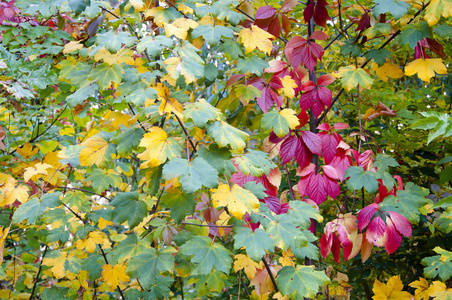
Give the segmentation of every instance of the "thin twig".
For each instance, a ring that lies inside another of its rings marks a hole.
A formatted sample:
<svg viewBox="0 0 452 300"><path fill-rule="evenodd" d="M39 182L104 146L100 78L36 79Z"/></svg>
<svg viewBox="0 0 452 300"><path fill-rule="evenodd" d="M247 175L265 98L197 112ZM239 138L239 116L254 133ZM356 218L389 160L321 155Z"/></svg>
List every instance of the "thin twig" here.
<svg viewBox="0 0 452 300"><path fill-rule="evenodd" d="M286 172L289 188L290 192L292 196L293 200L296 200L295 194L293 188L289 171L286 165L284 167Z"/></svg>
<svg viewBox="0 0 452 300"><path fill-rule="evenodd" d="M177 120L180 126L184 132L184 133L189 141L190 145L192 146L193 150L191 154L192 157L196 152L197 151L196 147L191 138L187 130L178 116L175 114ZM190 156L189 159L191 158Z"/></svg>
<svg viewBox="0 0 452 300"><path fill-rule="evenodd" d="M40 274L42 270L42 268L43 260L45 256L48 249L48 245L45 245L45 248L43 254L41 258L41 260L37 274L35 279L31 293L29 300L30 298L30 300L34 298L34 295L35 291L39 278Z"/></svg>
<svg viewBox="0 0 452 300"><path fill-rule="evenodd" d="M277 285L277 284L274 277L272 273L269 265L265 258L265 255L264 257L263 255L262 260L268 273L273 284L275 288L275 291L278 292L279 292Z"/></svg>
<svg viewBox="0 0 452 300"><path fill-rule="evenodd" d="M183 225L191 225L200 227L204 227L221 228L233 228L233 225L223 225L207 224L202 224L190 223L184 222L180 224Z"/></svg>
<svg viewBox="0 0 452 300"><path fill-rule="evenodd" d="M76 190L84 192L92 195L99 196L99 197L107 199L110 203L112 200L112 199L105 196L103 196L94 192L87 190L79 188L64 186L58 186L55 188L65 189Z"/></svg>

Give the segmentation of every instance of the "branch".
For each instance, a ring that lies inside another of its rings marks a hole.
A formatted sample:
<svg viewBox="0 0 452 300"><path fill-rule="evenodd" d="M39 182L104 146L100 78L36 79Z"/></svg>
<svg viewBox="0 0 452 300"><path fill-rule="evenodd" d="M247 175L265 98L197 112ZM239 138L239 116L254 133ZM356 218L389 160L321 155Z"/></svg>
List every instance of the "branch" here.
<svg viewBox="0 0 452 300"><path fill-rule="evenodd" d="M275 291L278 292L279 292L277 285L277 284L274 277L272 273L269 265L265 258L265 255L264 257L263 255L262 260L268 273L273 284L275 288Z"/></svg>
<svg viewBox="0 0 452 300"><path fill-rule="evenodd" d="M192 140L187 130L178 116L175 114L177 120L180 126L184 132L186 136L186 137L191 145L193 149L192 153L191 153L190 157L188 157L189 159L195 154L197 150L195 145Z"/></svg>
<svg viewBox="0 0 452 300"><path fill-rule="evenodd" d="M221 228L233 228L233 225L218 225L210 224L204 225L206 224L202 224L190 223L184 222L180 224L183 225L191 225L200 227L204 227Z"/></svg>
<svg viewBox="0 0 452 300"><path fill-rule="evenodd" d="M324 48L324 51L328 49L339 37L343 35L343 32L339 32ZM350 23L345 29L345 32L351 27L354 23Z"/></svg>
<svg viewBox="0 0 452 300"><path fill-rule="evenodd" d="M65 189L76 190L84 192L92 195L99 196L99 197L107 199L110 203L112 200L112 199L105 196L103 196L94 192L87 190L73 187L63 186L58 186L55 188Z"/></svg>
<svg viewBox="0 0 452 300"><path fill-rule="evenodd" d="M289 170L288 170L286 165L284 166L288 180L289 189L292 196L293 200L297 200L296 199L293 188L290 175Z"/></svg>
<svg viewBox="0 0 452 300"><path fill-rule="evenodd" d="M30 298L30 300L34 298L34 295L38 280L39 280L39 277L42 270L42 266L43 260L45 256L48 249L48 245L45 245L44 253L43 253L39 267L35 280L33 286L31 293L29 300Z"/></svg>

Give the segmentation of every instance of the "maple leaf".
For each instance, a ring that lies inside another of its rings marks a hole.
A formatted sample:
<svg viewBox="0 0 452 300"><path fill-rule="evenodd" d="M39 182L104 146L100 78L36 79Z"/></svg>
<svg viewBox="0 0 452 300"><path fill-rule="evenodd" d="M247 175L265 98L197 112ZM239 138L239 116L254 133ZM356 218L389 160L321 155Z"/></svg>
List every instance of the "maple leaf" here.
<svg viewBox="0 0 452 300"><path fill-rule="evenodd" d="M295 96L295 88L299 87L298 86L295 81L296 80L293 80L291 76L287 75L280 79L283 86L283 89L281 89L288 98L294 98Z"/></svg>
<svg viewBox="0 0 452 300"><path fill-rule="evenodd" d="M385 82L388 82L388 77L395 79L397 79L403 77L404 73L403 72L398 66L393 64L391 60L387 60L385 64L375 70L377 75Z"/></svg>
<svg viewBox="0 0 452 300"><path fill-rule="evenodd" d="M400 275L394 276L390 278L386 284L382 283L376 279L372 290L375 294L371 299L378 300L410 300L414 297L409 293L403 290L403 284L400 278Z"/></svg>
<svg viewBox="0 0 452 300"><path fill-rule="evenodd" d="M97 245L100 244L109 243L105 235L105 233L98 231L94 231L89 233L86 237L87 238L77 240L75 244L78 250L86 249L89 253L93 253L95 250Z"/></svg>
<svg viewBox="0 0 452 300"><path fill-rule="evenodd" d="M448 300L452 299L452 288L447 288L446 284L442 282L438 281L434 281L427 291L428 296L433 297L433 300Z"/></svg>
<svg viewBox="0 0 452 300"><path fill-rule="evenodd" d="M238 254L234 256L235 261L234 262L234 271L237 272L243 269L248 278L251 280L253 279L259 267L259 264L254 261L247 255L242 254Z"/></svg>
<svg viewBox="0 0 452 300"><path fill-rule="evenodd" d="M235 183L232 188L225 184L220 184L217 189L211 189L212 195L212 200L214 208L221 207L227 207L229 212L234 216L241 220L244 215L253 211L258 211L260 205L258 204L260 203L256 196L251 192L244 189Z"/></svg>
<svg viewBox="0 0 452 300"><path fill-rule="evenodd" d="M288 133L290 129L295 129L299 125L299 121L294 110L290 109L284 109L279 112L275 110L269 112L264 115L261 121L262 127L265 129L270 129L272 128L275 133L278 137L283 137Z"/></svg>
<svg viewBox="0 0 452 300"><path fill-rule="evenodd" d="M81 41L71 41L65 45L64 48L63 53L66 54L71 53L75 51L80 50L83 48L83 44L80 44Z"/></svg>
<svg viewBox="0 0 452 300"><path fill-rule="evenodd" d="M427 22L428 22L430 26L436 25L442 16L445 18L452 16L452 1L450 0L432 0L428 6L426 10L426 13L424 17Z"/></svg>
<svg viewBox="0 0 452 300"><path fill-rule="evenodd" d="M82 148L79 155L80 165L85 166L91 166L95 164L99 166L105 161L107 151L109 143L99 135L94 135L86 140L81 144Z"/></svg>
<svg viewBox="0 0 452 300"><path fill-rule="evenodd" d="M126 270L127 266L123 265L123 266L118 264L113 266L109 264L106 264L102 266L102 270L101 274L102 276L102 280L103 280L114 289L118 286L120 281L124 283L129 282L129 276L126 275Z"/></svg>
<svg viewBox="0 0 452 300"><path fill-rule="evenodd" d="M429 289L429 282L425 279L421 277L420 277L418 281L413 281L413 282L409 284L409 286L416 289L415 292L415 296L416 300L429 300L430 297L428 289Z"/></svg>
<svg viewBox="0 0 452 300"><path fill-rule="evenodd" d="M278 272L278 276L276 280L278 287L283 294L290 295L296 299L301 299L304 297L314 298L318 291L320 287L325 285L330 282L329 278L323 272L315 270L314 266L307 266L299 265L295 268L291 266L287 266L283 268Z"/></svg>
<svg viewBox="0 0 452 300"><path fill-rule="evenodd" d="M224 147L230 145L233 150L241 151L246 146L246 142L250 136L247 133L240 130L223 121L215 121L214 123L207 126L207 132L211 135L214 140L220 147Z"/></svg>
<svg viewBox="0 0 452 300"><path fill-rule="evenodd" d="M245 47L247 53L252 52L256 48L269 54L271 53L272 47L272 41L269 39L273 39L274 37L273 35L263 30L257 26L251 24L251 29L247 28L243 28L240 32L239 37L241 38L241 42Z"/></svg>
<svg viewBox="0 0 452 300"><path fill-rule="evenodd" d="M341 78L342 85L346 91L350 91L359 85L361 88L368 89L372 86L373 80L365 71L365 70L361 68L356 68L353 64L345 67L341 67L338 71L334 72L332 75L338 78Z"/></svg>
<svg viewBox="0 0 452 300"><path fill-rule="evenodd" d="M185 40L187 37L187 33L189 29L191 29L195 28L199 26L199 24L193 20L185 18L179 18L175 20L170 24L166 23L164 24L165 32L165 33L168 38L172 36L173 35L180 39Z"/></svg>
<svg viewBox="0 0 452 300"><path fill-rule="evenodd" d="M411 76L417 73L420 79L426 82L429 82L431 78L435 76L435 72L438 74L447 74L447 69L440 58L432 59L427 59L419 58L406 65L405 70L405 75Z"/></svg>
<svg viewBox="0 0 452 300"><path fill-rule="evenodd" d="M140 142L139 146L146 148L145 151L137 156L140 160L141 159L146 161L141 164L140 168L156 167L164 163L168 159L178 156L182 150L182 146L173 138L169 138L164 130L158 127L152 127L149 132L144 135Z"/></svg>
<svg viewBox="0 0 452 300"><path fill-rule="evenodd" d="M9 176L8 176L6 181L0 187L0 207L2 207L13 204L16 200L22 203L27 203L29 196L29 189L24 185L19 185L15 179Z"/></svg>
<svg viewBox="0 0 452 300"><path fill-rule="evenodd" d="M247 254L252 260L256 261L260 261L267 251L273 254L274 250L274 241L270 237L268 233L263 230L258 228L253 231L249 228L244 227L238 229L236 234L234 238L234 248L239 249L245 246ZM249 277L251 279L253 278Z"/></svg>
<svg viewBox="0 0 452 300"><path fill-rule="evenodd" d="M432 250L441 255L438 255L424 258L421 263L426 266L424 269L424 275L428 278L434 278L439 275L442 280L445 281L449 279L452 275L452 252L447 251L438 246L437 246Z"/></svg>

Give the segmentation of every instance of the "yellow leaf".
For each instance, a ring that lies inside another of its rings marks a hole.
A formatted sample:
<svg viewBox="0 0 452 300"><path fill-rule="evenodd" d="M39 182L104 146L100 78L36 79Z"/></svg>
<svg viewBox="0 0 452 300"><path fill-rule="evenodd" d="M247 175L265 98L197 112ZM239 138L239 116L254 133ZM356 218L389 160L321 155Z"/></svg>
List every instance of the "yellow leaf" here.
<svg viewBox="0 0 452 300"><path fill-rule="evenodd" d="M382 283L376 279L373 287L374 296L373 297L374 300L412 300L413 296L407 292L403 291L403 284L400 278L400 275L391 277L386 284Z"/></svg>
<svg viewBox="0 0 452 300"><path fill-rule="evenodd" d="M177 148L173 146L173 142L168 139L167 135L164 130L158 127L152 127L148 133L146 133L140 142L139 146L147 149L136 157L146 161L141 164L140 168L155 167L160 165L164 163L168 158L170 159L179 155L180 154L176 152Z"/></svg>
<svg viewBox="0 0 452 300"><path fill-rule="evenodd" d="M452 298L452 289L448 289L446 285L442 282L438 281L434 281L427 291L428 295L434 299L435 300L447 300Z"/></svg>
<svg viewBox="0 0 452 300"><path fill-rule="evenodd" d="M50 270L54 275L57 278L61 278L65 276L65 274L64 265L67 259L68 252L60 252L58 257L52 258L46 257L44 258L42 264L48 266L53 266Z"/></svg>
<svg viewBox="0 0 452 300"><path fill-rule="evenodd" d="M89 253L93 253L95 251L97 244L104 244L106 238L104 233L97 231L93 231L88 234L85 239L79 239L75 244L78 250L81 250L86 249Z"/></svg>
<svg viewBox="0 0 452 300"><path fill-rule="evenodd" d="M125 63L129 65L133 65L136 63L135 62L132 56L133 56L133 52L129 49L125 48L121 49L115 54L110 53L105 47L100 48L94 56L95 61L99 61L101 60L110 65L117 64Z"/></svg>
<svg viewBox="0 0 452 300"><path fill-rule="evenodd" d="M283 267L286 266L294 266L293 260L293 256L295 256L291 253L290 249L287 250L282 252L283 257L279 258L279 262Z"/></svg>
<svg viewBox="0 0 452 300"><path fill-rule="evenodd" d="M13 204L16 200L24 203L28 201L28 188L24 185L18 185L14 178L10 177L0 188L0 207L4 207L4 206Z"/></svg>
<svg viewBox="0 0 452 300"><path fill-rule="evenodd" d="M122 266L118 264L113 266L108 264L102 266L102 279L109 285L114 289L119 285L119 281L124 282L129 282L129 278L126 274L126 265Z"/></svg>
<svg viewBox="0 0 452 300"><path fill-rule="evenodd" d="M241 220L244 215L253 211L258 211L260 205L259 201L255 195L249 191L244 189L235 183L231 190L229 186L230 185L222 184L216 189L211 189L212 195L213 206L216 208L221 206L228 207L228 211L234 216Z"/></svg>
<svg viewBox="0 0 452 300"><path fill-rule="evenodd" d="M250 280L254 278L254 277L256 273L258 267L259 269L259 264L255 262L247 255L242 254L238 254L234 256L235 261L234 262L234 271L237 272L243 269L245 273Z"/></svg>
<svg viewBox="0 0 452 300"><path fill-rule="evenodd" d="M166 15L162 12L166 9L164 7L160 6L158 7L154 7L146 11L145 15L146 19L148 17L153 17L154 19L154 23L159 27L164 25L165 21L165 17Z"/></svg>
<svg viewBox="0 0 452 300"><path fill-rule="evenodd" d="M418 300L429 300L430 297L428 291L427 291L429 288L429 282L425 279L420 277L420 279L419 281L415 281L409 284L410 287L415 288L416 288L415 293L415 299Z"/></svg>
<svg viewBox="0 0 452 300"><path fill-rule="evenodd" d="M170 98L170 91L168 87L163 84L159 83L155 88L157 90L158 94L158 98L161 102L160 106L159 107L159 113L160 115L167 114L171 114L171 112L175 113L179 118L183 118L182 111L183 113L183 107L176 99L172 98Z"/></svg>
<svg viewBox="0 0 452 300"><path fill-rule="evenodd" d="M404 73L403 72L398 66L393 64L391 60L387 60L387 62L382 66L376 69L376 72L377 76L381 78L384 82L388 82L388 77L395 79L403 77Z"/></svg>
<svg viewBox="0 0 452 300"><path fill-rule="evenodd" d="M282 78L281 77L281 81L283 86L282 93L283 91L287 98L294 98L295 94L295 90L294 89L298 87L298 86L292 78L291 76L287 75Z"/></svg>
<svg viewBox="0 0 452 300"><path fill-rule="evenodd" d="M267 52L265 53L270 54L273 46L272 42L270 39L275 37L273 35L263 30L257 26L253 25L252 24L251 29L247 28L243 28L240 32L239 37L241 38L241 42L245 47L247 54L257 48L262 51Z"/></svg>
<svg viewBox="0 0 452 300"><path fill-rule="evenodd" d="M103 230L107 225L111 225L114 223L111 221L106 220L101 217L100 217L98 222L98 226L100 230Z"/></svg>
<svg viewBox="0 0 452 300"><path fill-rule="evenodd" d="M296 115L296 113L294 110L290 109L284 109L279 112L279 113L289 124L289 128L291 129L295 129L299 124L299 120Z"/></svg>
<svg viewBox="0 0 452 300"><path fill-rule="evenodd" d="M35 147L35 149L30 143L26 143L21 147L17 148L17 153L18 153L25 159L31 158L34 155L38 152L39 148Z"/></svg>
<svg viewBox="0 0 452 300"><path fill-rule="evenodd" d="M283 296L280 292L278 292L274 294L272 298L272 299L283 300L289 300L288 296L286 295Z"/></svg>
<svg viewBox="0 0 452 300"><path fill-rule="evenodd" d="M359 85L361 88L368 89L372 86L373 80L366 72L363 68L356 68L353 64L345 67L341 67L338 71L334 72L332 75L337 78L341 78L342 85L346 91L350 91Z"/></svg>
<svg viewBox="0 0 452 300"><path fill-rule="evenodd" d="M171 57L167 59L163 62L163 63L167 65L166 70L173 79L175 79L179 78L182 68L181 59L178 57Z"/></svg>
<svg viewBox="0 0 452 300"><path fill-rule="evenodd" d="M129 3L133 6L135 10L139 10L143 8L144 6L144 2L141 0L130 0Z"/></svg>
<svg viewBox="0 0 452 300"><path fill-rule="evenodd" d="M187 6L182 3L178 5L178 10L186 14L193 14L193 9Z"/></svg>
<svg viewBox="0 0 452 300"><path fill-rule="evenodd" d="M6 228L0 227L0 263L3 263L3 259L4 247L6 239L7 236L10 228L12 224L11 222L10 225Z"/></svg>
<svg viewBox="0 0 452 300"><path fill-rule="evenodd" d="M426 13L424 17L427 21L430 26L436 25L442 16L445 18L452 16L452 0L431 0L426 10Z"/></svg>
<svg viewBox="0 0 452 300"><path fill-rule="evenodd" d="M52 168L52 166L48 164L44 163L37 163L35 166L31 167L27 167L25 170L24 177L24 181L27 182L33 177L34 181L35 181L43 176L35 176L38 175L48 175L48 173L47 169Z"/></svg>
<svg viewBox="0 0 452 300"><path fill-rule="evenodd" d="M182 18L180 18L175 20L170 24L166 23L164 24L165 28L165 33L167 37L171 37L173 35L177 37L178 38L185 40L187 36L187 33L190 28L194 28L198 27L198 23L190 19Z"/></svg>
<svg viewBox="0 0 452 300"><path fill-rule="evenodd" d="M80 145L85 147L81 149L79 156L81 166L91 166L95 164L100 166L103 162L107 151L108 146L108 142L98 135L94 135L85 141Z"/></svg>
<svg viewBox="0 0 452 300"><path fill-rule="evenodd" d="M447 69L440 58L432 59L425 59L420 58L415 60L408 64L405 68L405 75L411 76L417 73L420 79L426 82L429 82L431 78L435 76L435 72L439 74L447 74Z"/></svg>
<svg viewBox="0 0 452 300"><path fill-rule="evenodd" d="M77 50L81 50L83 48L83 44L80 44L81 41L72 41L70 42L64 46L63 53L66 54L71 53Z"/></svg>

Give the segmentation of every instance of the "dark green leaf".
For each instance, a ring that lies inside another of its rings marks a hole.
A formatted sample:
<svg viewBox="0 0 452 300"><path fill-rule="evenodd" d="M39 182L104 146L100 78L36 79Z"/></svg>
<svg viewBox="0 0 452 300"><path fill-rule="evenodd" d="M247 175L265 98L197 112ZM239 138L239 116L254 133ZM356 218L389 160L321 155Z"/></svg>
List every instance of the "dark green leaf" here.
<svg viewBox="0 0 452 300"><path fill-rule="evenodd" d="M273 253L275 247L273 239L269 235L268 233L263 230L258 228L253 231L247 227L240 227L237 229L237 233L234 237L234 248L239 249L245 246L246 248L246 252L250 257L252 259L257 262L260 261L265 254L267 249L268 253Z"/></svg>

